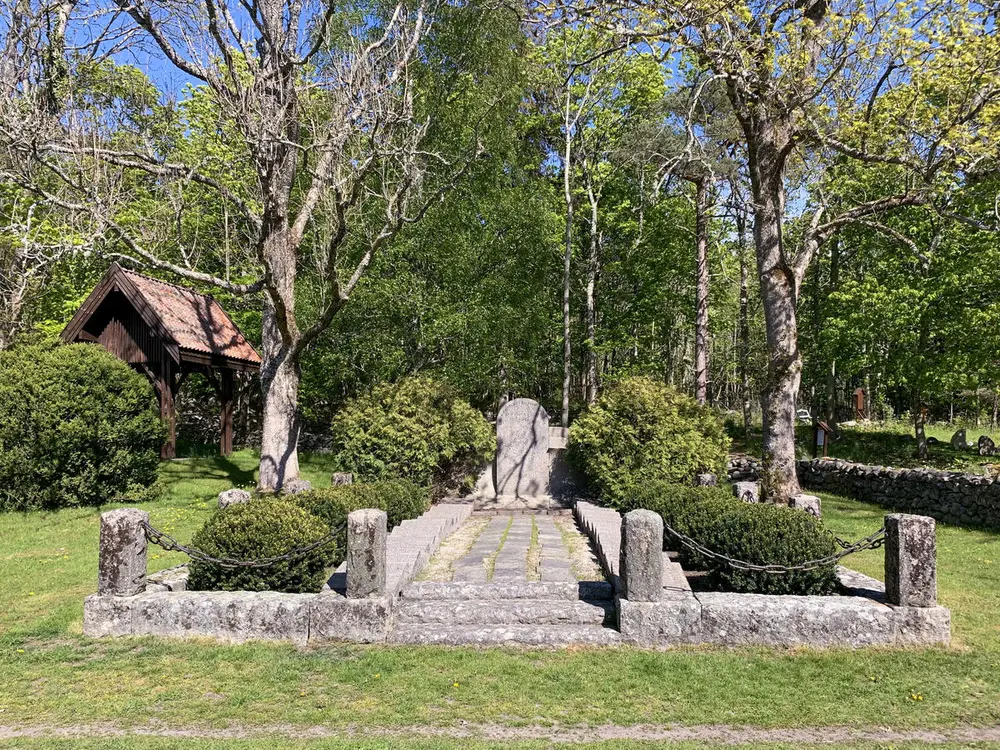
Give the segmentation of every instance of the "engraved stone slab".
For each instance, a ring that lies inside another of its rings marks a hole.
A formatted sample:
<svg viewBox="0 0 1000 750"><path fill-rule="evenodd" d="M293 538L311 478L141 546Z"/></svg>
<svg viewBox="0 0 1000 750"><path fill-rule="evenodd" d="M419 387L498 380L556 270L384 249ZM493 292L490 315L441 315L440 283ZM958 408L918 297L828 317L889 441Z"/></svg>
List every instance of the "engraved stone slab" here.
<svg viewBox="0 0 1000 750"><path fill-rule="evenodd" d="M754 481L739 481L732 484L734 498L735 497L749 503L760 503L760 490L759 483Z"/></svg>
<svg viewBox="0 0 1000 750"><path fill-rule="evenodd" d="M549 416L539 403L531 399L520 398L510 401L501 408L497 418L497 450L495 462L495 484L497 495L531 498L548 494L549 458Z"/></svg>

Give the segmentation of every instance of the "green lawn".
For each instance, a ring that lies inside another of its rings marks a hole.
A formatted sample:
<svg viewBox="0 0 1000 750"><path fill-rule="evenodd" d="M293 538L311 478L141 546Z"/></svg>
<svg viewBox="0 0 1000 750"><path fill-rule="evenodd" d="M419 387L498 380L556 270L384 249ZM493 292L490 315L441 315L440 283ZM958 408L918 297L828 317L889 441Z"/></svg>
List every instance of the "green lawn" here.
<svg viewBox="0 0 1000 750"><path fill-rule="evenodd" d="M237 646L150 639L88 640L81 635L82 599L96 587L98 509L0 515L0 726L84 725L196 727L366 727L459 726L463 722L522 726L560 724L743 725L761 727L853 726L938 727L1000 724L1000 535L939 525L939 586L941 602L953 609L955 646L949 649L845 651L688 648L659 652L630 649L535 651L346 646L298 649L289 645L250 644ZM185 541L211 513L215 494L231 484L252 482L253 454L239 453L230 460L199 458L164 464L167 493L148 507L153 524ZM824 496L826 524L842 535L858 539L881 525L882 510L852 501ZM854 567L881 577L881 551L868 551L852 558ZM322 458L306 458L303 475L318 484L330 481ZM60 747L61 740L0 740L0 747ZM264 747L252 741L206 740L202 747ZM152 570L178 563L182 557L151 552ZM148 740L120 746L171 747L170 740ZM457 747L458 741L433 739L412 746ZM400 746L371 737L369 747ZM349 746L330 739L317 747Z"/></svg>
<svg viewBox="0 0 1000 750"><path fill-rule="evenodd" d="M928 461L921 461L916 458L912 424L895 421L881 423L864 423L851 427L841 427L839 435L830 443L829 452L831 457L869 464L903 467L929 466L938 469L984 473L990 464L1000 464L1000 456L982 457L974 450L959 451L952 448L949 441L959 426L942 423L929 424L926 428L928 438L933 437L941 442L929 446ZM748 439L744 438L741 430L731 430L735 450L758 456L761 451L761 434L758 426ZM811 458L813 435L811 425L799 424L796 428L796 446L799 458ZM966 427L968 442L977 443L979 436L986 434L1000 446L1000 432L984 427Z"/></svg>

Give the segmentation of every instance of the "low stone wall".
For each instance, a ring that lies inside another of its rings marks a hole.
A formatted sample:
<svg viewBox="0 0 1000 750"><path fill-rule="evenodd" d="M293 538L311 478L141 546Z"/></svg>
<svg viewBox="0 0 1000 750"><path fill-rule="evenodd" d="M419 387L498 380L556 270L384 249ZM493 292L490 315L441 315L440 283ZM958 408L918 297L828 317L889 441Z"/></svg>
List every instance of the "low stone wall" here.
<svg viewBox="0 0 1000 750"><path fill-rule="evenodd" d="M637 546L629 546L622 536L640 534L642 554L649 554L641 522L630 527L616 511L578 501L575 511L579 524L586 531L609 578L615 581L618 626L624 642L640 646L659 647L687 644L844 647L947 645L950 641L950 610L936 605L934 521L911 516L888 516L887 574L893 575L894 590L888 598L884 583L845 568L837 568L843 596L783 596L713 592L692 592L686 582L675 581L681 568L664 556L662 576L660 591L654 591L648 584L640 587L624 582L621 577L651 575L646 569L625 570L620 559ZM626 595L631 588L641 589L643 601ZM658 533L658 549L663 547L662 526ZM900 581L917 583L901 586Z"/></svg>
<svg viewBox="0 0 1000 750"><path fill-rule="evenodd" d="M947 523L977 526L992 529L1000 529L1000 480L982 475L926 469L900 469L859 464L837 459L800 460L796 466L800 484L809 489L847 496L896 510L928 516ZM751 456L731 456L728 473L730 481L756 480L761 463Z"/></svg>

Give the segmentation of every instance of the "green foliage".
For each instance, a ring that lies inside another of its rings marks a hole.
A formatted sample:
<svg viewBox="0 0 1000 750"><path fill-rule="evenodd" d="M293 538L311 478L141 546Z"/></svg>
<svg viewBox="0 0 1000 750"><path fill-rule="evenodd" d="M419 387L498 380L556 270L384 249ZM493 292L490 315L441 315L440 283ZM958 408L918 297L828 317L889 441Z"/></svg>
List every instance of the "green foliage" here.
<svg viewBox="0 0 1000 750"><path fill-rule="evenodd" d="M660 514L665 524L714 551L735 559L761 565L774 564L791 566L830 555L836 551L836 544L818 520L803 511L770 504L749 504L733 498L722 488L693 487L662 482L650 482L636 489L623 509L645 508ZM838 589L835 568L832 564L812 571L799 571L780 574L737 570L710 558L706 558L683 545L670 532L665 532L665 545L680 552L680 562L687 570L708 570L708 585L715 589L745 593L811 595L832 594Z"/></svg>
<svg viewBox="0 0 1000 750"><path fill-rule="evenodd" d="M406 480L387 480L316 489L294 495L288 498L312 514L324 520L331 529L337 529L345 523L348 514L355 510L373 508L387 511L389 530L399 525L402 521L418 517L428 509L430 500L427 488Z"/></svg>
<svg viewBox="0 0 1000 750"><path fill-rule="evenodd" d="M164 435L152 389L144 377L96 345L79 344L52 348L33 346L0 353L0 511L99 505L126 497L131 501L149 500L155 492L159 452Z"/></svg>
<svg viewBox="0 0 1000 750"><path fill-rule="evenodd" d="M493 456L494 444L492 430L485 418L464 401L447 382L417 375L393 384L379 386L369 393L347 403L332 421L333 451L336 463L362 480L402 478L433 487L436 494L468 485L474 478L474 474Z"/></svg>
<svg viewBox="0 0 1000 750"><path fill-rule="evenodd" d="M712 411L671 387L644 377L633 377L608 386L595 405L572 424L569 437L570 458L604 500L613 505L621 505L638 486L648 481L667 480L677 483L691 482L696 474L703 472L722 473L728 453L729 441L720 422Z"/></svg>
<svg viewBox="0 0 1000 750"><path fill-rule="evenodd" d="M216 558L229 557L244 560L273 557L318 540L327 535L329 529L323 521L290 501L280 498L258 498L219 510L194 536L191 545ZM326 569L338 558L337 544L331 543L291 561L284 561L262 568L228 568L192 559L188 587L194 590L263 591L278 591L292 593L318 592L324 581Z"/></svg>

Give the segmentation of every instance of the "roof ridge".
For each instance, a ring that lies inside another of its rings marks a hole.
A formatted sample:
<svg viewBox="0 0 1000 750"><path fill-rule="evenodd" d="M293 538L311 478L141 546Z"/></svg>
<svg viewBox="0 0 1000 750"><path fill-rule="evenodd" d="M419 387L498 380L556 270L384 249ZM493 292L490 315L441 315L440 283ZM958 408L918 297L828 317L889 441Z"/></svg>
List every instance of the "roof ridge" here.
<svg viewBox="0 0 1000 750"><path fill-rule="evenodd" d="M178 290L214 300L216 298L210 293L203 293L189 287L184 286L142 273L134 270L119 266L122 272L150 281L174 288Z"/></svg>

